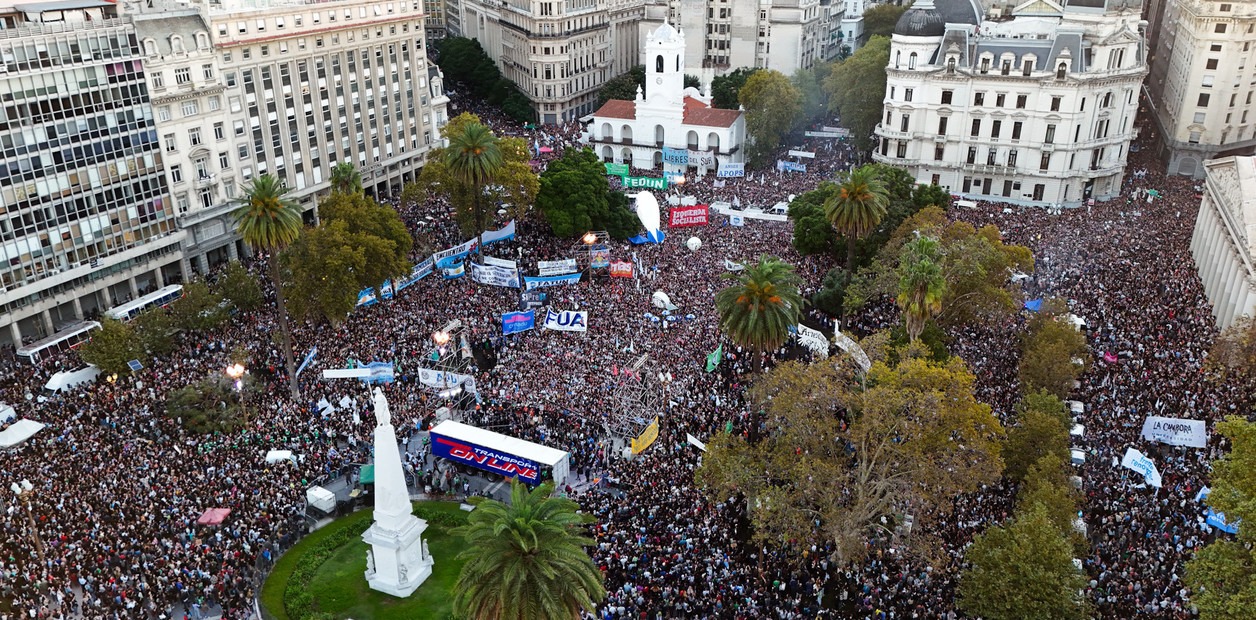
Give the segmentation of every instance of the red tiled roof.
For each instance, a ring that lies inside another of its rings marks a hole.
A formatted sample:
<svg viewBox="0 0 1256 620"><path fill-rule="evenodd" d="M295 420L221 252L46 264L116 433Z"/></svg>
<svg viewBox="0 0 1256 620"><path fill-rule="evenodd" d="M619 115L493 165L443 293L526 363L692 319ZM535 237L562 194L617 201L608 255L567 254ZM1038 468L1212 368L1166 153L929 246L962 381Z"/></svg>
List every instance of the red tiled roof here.
<svg viewBox="0 0 1256 620"><path fill-rule="evenodd" d="M688 125L718 127L731 127L742 114L741 110L732 110L712 108L692 97L684 97L684 111L683 124Z"/></svg>
<svg viewBox="0 0 1256 620"><path fill-rule="evenodd" d="M635 104L633 101L612 99L605 102L594 114L595 117L624 119L635 120Z"/></svg>

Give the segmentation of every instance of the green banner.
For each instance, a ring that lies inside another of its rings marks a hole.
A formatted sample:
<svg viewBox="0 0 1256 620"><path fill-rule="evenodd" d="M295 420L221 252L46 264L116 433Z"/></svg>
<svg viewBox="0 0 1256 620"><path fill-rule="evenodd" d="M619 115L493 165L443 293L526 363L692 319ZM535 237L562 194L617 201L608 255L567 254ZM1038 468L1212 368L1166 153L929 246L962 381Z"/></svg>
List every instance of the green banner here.
<svg viewBox="0 0 1256 620"><path fill-rule="evenodd" d="M629 175L630 173L628 165L623 163L605 163L606 175L614 175L623 177Z"/></svg>
<svg viewBox="0 0 1256 620"><path fill-rule="evenodd" d="M723 354L722 353L722 344L717 347L717 349L708 355L706 359L706 366L705 368L706 372L711 372L715 370L722 361Z"/></svg>
<svg viewBox="0 0 1256 620"><path fill-rule="evenodd" d="M663 190L667 189L667 182L666 178L659 178L639 177L625 176L623 179L623 187L628 188L643 188L648 189Z"/></svg>

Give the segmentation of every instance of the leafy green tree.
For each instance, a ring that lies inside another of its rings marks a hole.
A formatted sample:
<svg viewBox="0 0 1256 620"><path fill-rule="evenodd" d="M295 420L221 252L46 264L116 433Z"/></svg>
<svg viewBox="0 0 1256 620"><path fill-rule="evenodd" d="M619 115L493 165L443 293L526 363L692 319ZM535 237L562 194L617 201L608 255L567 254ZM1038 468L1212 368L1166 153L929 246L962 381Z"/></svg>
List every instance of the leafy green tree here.
<svg viewBox="0 0 1256 620"><path fill-rule="evenodd" d="M285 292L291 299L291 310L295 317L308 320L323 319L335 326L340 325L356 305L358 293L370 284L363 284L362 274L368 271L368 254L386 254L392 250L380 238L369 235L357 235L350 232L345 221L334 220L310 229L283 253L283 266L288 275ZM373 280L377 287L383 280Z"/></svg>
<svg viewBox="0 0 1256 620"><path fill-rule="evenodd" d="M1080 493L1070 481L1072 474L1067 452L1063 455L1053 452L1045 454L1029 468L1021 485L1017 500L1019 509L1023 511L1035 504L1042 505L1047 515L1048 519L1057 530L1070 541L1076 553L1081 554L1086 550L1087 542L1085 537L1075 526L1081 501Z"/></svg>
<svg viewBox="0 0 1256 620"><path fill-rule="evenodd" d="M943 276L940 263L940 244L934 237L920 236L907 243L900 258L898 273L899 279L897 302L902 312L903 324L911 341L919 337L927 321L941 311L947 284Z"/></svg>
<svg viewBox="0 0 1256 620"><path fill-rule="evenodd" d="M894 28L900 18L908 8L909 4L899 5L886 3L873 6L864 11L863 15L864 31L864 36L871 37L879 36L884 37L890 37L893 33Z"/></svg>
<svg viewBox="0 0 1256 620"><path fill-rule="evenodd" d="M479 239L477 253L482 254L482 235L490 220L491 208L484 196L484 188L493 182L504 161L497 137L486 126L476 123L468 126L461 132L450 137L450 143L443 155L449 173L471 191L471 209L472 217Z"/></svg>
<svg viewBox="0 0 1256 620"><path fill-rule="evenodd" d="M1213 510L1224 515L1227 522L1237 524L1237 535L1223 535L1200 550L1186 566L1185 582L1195 591L1191 600L1199 609L1201 620L1243 620L1250 618L1256 606L1256 424L1238 416L1230 416L1216 425L1216 431L1229 441L1230 452L1212 463L1211 492L1206 501Z"/></svg>
<svg viewBox="0 0 1256 620"><path fill-rule="evenodd" d="M837 190L824 204L826 215L835 228L846 238L847 252L846 266L851 274L855 271L855 250L857 241L869 235L881 222L887 213L888 192L872 168L861 167L851 171L839 180Z"/></svg>
<svg viewBox="0 0 1256 620"><path fill-rule="evenodd" d="M745 109L746 132L751 139L748 149L748 158L760 165L772 158L782 139L792 129L802 110L802 95L786 75L774 70L760 69L749 77L738 93L739 102Z"/></svg>
<svg viewBox="0 0 1256 620"><path fill-rule="evenodd" d="M1029 391L1045 390L1061 398L1066 398L1072 390L1072 384L1090 365L1090 356L1085 336L1068 322L1063 319L1067 306L1058 300L1048 300L1030 322L1022 346L1022 355L1018 371L1023 390Z"/></svg>
<svg viewBox="0 0 1256 620"><path fill-rule="evenodd" d="M837 185L830 181L822 181L815 189L798 195L789 203L788 216L793 222L793 246L802 256L817 255L833 255L836 251L836 234L831 223L825 213L824 205L837 193Z"/></svg>
<svg viewBox="0 0 1256 620"><path fill-rule="evenodd" d="M491 87L495 85L500 77L500 72L477 40L463 37L449 37L441 40L437 45L438 53L437 63L446 79L451 82L470 89L480 96L486 95Z"/></svg>
<svg viewBox="0 0 1256 620"><path fill-rule="evenodd" d="M130 372L128 361L135 360L145 361L149 359L145 352L143 343L138 336L134 325L103 316L100 329L94 332L90 341L79 347L78 352L81 359L85 362L100 368L104 374L124 374Z"/></svg>
<svg viewBox="0 0 1256 620"><path fill-rule="evenodd" d="M850 130L853 141L860 150L868 150L872 145L873 132L883 115L883 104L886 82L886 69L889 59L889 37L873 36L868 43L834 68L824 83L829 96L829 110L835 112L840 112L843 125Z"/></svg>
<svg viewBox="0 0 1256 620"><path fill-rule="evenodd" d="M141 361L150 360L156 356L165 355L174 350L176 342L174 337L178 329L168 312L162 309L154 309L140 315L131 321L140 344L146 355Z"/></svg>
<svg viewBox="0 0 1256 620"><path fill-rule="evenodd" d="M800 279L792 266L773 256L761 255L757 263L747 265L741 272L727 273L721 277L734 281L732 285L718 292L715 297L716 308L720 318L720 329L735 343L752 352L755 372L760 371L763 353L780 347L788 339L790 329L798 324L804 302L799 292Z"/></svg>
<svg viewBox="0 0 1256 620"><path fill-rule="evenodd" d="M718 75L713 78L711 86L712 106L716 108L729 109L738 109L740 105L739 91L746 83L749 77L759 70L748 67L742 67L723 75Z"/></svg>
<svg viewBox="0 0 1256 620"><path fill-rule="evenodd" d="M516 84L502 77L498 82L497 92L498 96L490 98L491 101L501 100L496 103L504 114L519 123L528 123L536 120L536 114L531 101L519 88Z"/></svg>
<svg viewBox="0 0 1256 620"><path fill-rule="evenodd" d="M320 220L325 223L334 222L343 222L349 234L357 238L354 243L365 251L366 265L362 270L354 272L361 288L372 287L379 296L380 287L386 280L403 276L409 273L412 266L408 258L413 247L413 240L405 224L395 210L361 194L332 193L319 204ZM302 268L299 264L293 268Z"/></svg>
<svg viewBox="0 0 1256 620"><path fill-rule="evenodd" d="M1090 606L1083 593L1087 580L1086 575L1073 564L1073 550L1067 538L1054 527L1040 503L1022 509L1006 526L996 526L977 536L964 557L968 566L961 577L959 587L959 606L968 614L988 620L1085 620L1090 618Z"/></svg>
<svg viewBox="0 0 1256 620"><path fill-rule="evenodd" d="M243 198L239 200L232 214L236 222L237 232L246 244L254 250L267 253L267 265L276 291L278 320L280 328L281 344L291 397L298 398L298 386L292 349L291 335L281 277L279 255L281 251L292 243L300 236L302 229L301 207L287 196L289 189L277 178L269 174L261 174L253 179L245 189Z"/></svg>
<svg viewBox="0 0 1256 620"><path fill-rule="evenodd" d="M828 271L822 280L820 289L812 296L812 305L817 308L831 315L839 316L843 315L843 303L846 287L849 282L849 275L840 267L834 267Z"/></svg>
<svg viewBox="0 0 1256 620"><path fill-rule="evenodd" d="M627 198L620 192L610 190L606 178L604 165L590 149L566 149L560 158L551 162L540 178L540 188L536 201L555 235L562 238L575 238L591 230L605 230L614 238L624 239L636 233L639 226L634 214L627 208Z"/></svg>
<svg viewBox="0 0 1256 620"><path fill-rule="evenodd" d="M233 433L244 427L246 418L240 394L223 378L208 378L169 392L164 403L166 416L179 422L185 428L198 434Z"/></svg>
<svg viewBox="0 0 1256 620"><path fill-rule="evenodd" d="M1044 391L1026 393L1016 407L1015 425L1009 428L1003 451L1006 466L1005 475L1014 482L1020 482L1032 466L1049 453L1067 462L1069 455L1069 435L1071 421L1063 402L1054 395Z"/></svg>
<svg viewBox="0 0 1256 620"><path fill-rule="evenodd" d="M943 303L944 309L938 320L947 326L960 326L980 322L995 324L1004 320L1020 310L1023 304L1019 288L1013 286L1009 277L1012 272L1033 272L1034 262L1031 251L1023 246L1004 244L997 226L989 225L977 229L965 222L952 222L939 232L943 248L943 272L947 287Z"/></svg>
<svg viewBox="0 0 1256 620"><path fill-rule="evenodd" d="M247 312L260 308L264 301L263 294L256 278L238 261L231 261L215 283L214 290L233 305L239 312Z"/></svg>
<svg viewBox="0 0 1256 620"><path fill-rule="evenodd" d="M584 549L596 544L584 528L594 521L593 516L579 512L577 502L553 496L554 484L545 483L530 491L517 481L512 481L511 500L508 504L482 498L470 499L478 508L469 514L467 525L456 528L452 532L464 538L467 547L458 556L465 562L454 588L454 613L471 620L578 620L583 612L592 613L605 596L603 577Z"/></svg>
<svg viewBox="0 0 1256 620"><path fill-rule="evenodd" d="M337 163L332 167L329 180L332 193L357 194L363 192L362 178L360 173L352 162L347 160Z"/></svg>
<svg viewBox="0 0 1256 620"><path fill-rule="evenodd" d="M173 324L178 329L194 332L208 331L222 323L228 316L227 310L222 305L223 297L213 290L202 280L193 280L183 285L183 297L170 304L168 311Z"/></svg>
<svg viewBox="0 0 1256 620"><path fill-rule="evenodd" d="M998 453L1002 430L990 407L977 401L973 394L974 376L957 356L940 363L907 356L894 368L875 360L867 375L865 391L857 378L837 365L784 362L755 380L750 398L765 411L758 439L720 433L709 439L696 479L715 503L740 494L748 499L755 543L809 545L818 540L834 543L832 558L839 567L858 560L868 551L867 540L888 534L886 530L903 521L902 509L910 505L916 528L904 543L914 553L932 554L940 542L929 533L931 524L948 519L956 494L972 491L997 479L1002 468Z"/></svg>
<svg viewBox="0 0 1256 620"><path fill-rule="evenodd" d="M635 100L637 88L640 87L644 88L645 74L645 65L637 65L628 71L605 82L598 92L598 107L610 100Z"/></svg>

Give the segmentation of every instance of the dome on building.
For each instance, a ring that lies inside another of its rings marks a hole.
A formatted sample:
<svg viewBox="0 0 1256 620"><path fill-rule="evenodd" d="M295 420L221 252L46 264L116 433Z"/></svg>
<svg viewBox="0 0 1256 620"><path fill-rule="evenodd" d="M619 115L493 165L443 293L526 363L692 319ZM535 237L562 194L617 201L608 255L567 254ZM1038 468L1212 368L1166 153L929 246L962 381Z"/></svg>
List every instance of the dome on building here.
<svg viewBox="0 0 1256 620"><path fill-rule="evenodd" d="M950 23L978 25L981 21L982 11L976 0L920 0L901 16L895 26L893 33L897 35L926 37L941 36L945 33L945 24Z"/></svg>
<svg viewBox="0 0 1256 620"><path fill-rule="evenodd" d="M653 33L650 38L654 41L658 42L667 41L671 41L677 39L679 35L678 31L669 23L665 20Z"/></svg>

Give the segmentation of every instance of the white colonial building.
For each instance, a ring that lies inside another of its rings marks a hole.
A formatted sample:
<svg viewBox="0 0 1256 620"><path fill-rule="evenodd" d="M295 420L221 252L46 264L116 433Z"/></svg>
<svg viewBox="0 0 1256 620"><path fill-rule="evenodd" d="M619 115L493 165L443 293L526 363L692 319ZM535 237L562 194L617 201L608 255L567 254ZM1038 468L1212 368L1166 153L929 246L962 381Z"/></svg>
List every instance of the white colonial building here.
<svg viewBox="0 0 1256 620"><path fill-rule="evenodd" d="M745 120L743 111L711 108L709 95L703 95L696 89L683 87L685 38L682 32L665 22L646 38L642 53L642 61L646 68L646 85L644 92L639 88L635 101L609 100L595 112L589 126L589 143L604 161L630 164L633 168L650 169L663 165L663 148L689 151L688 166L666 164L665 172L683 174L689 169L700 174L715 171L720 163L743 163L743 142L745 138Z"/></svg>
<svg viewBox="0 0 1256 620"><path fill-rule="evenodd" d="M1011 19L986 20L978 0L919 0L897 23L892 39L883 120L876 131L880 142L874 160L907 169L919 182L937 184L968 197L1037 206L1079 206L1089 199L1106 200L1119 195L1138 108L1138 89L1147 70L1139 10L1123 0L1067 0L1063 6L1050 0L1029 0L1011 10Z"/></svg>
<svg viewBox="0 0 1256 620"><path fill-rule="evenodd" d="M1159 154L1169 173L1202 178L1204 160L1227 155L1250 155L1256 152L1256 112L1253 108L1256 85L1252 79L1252 61L1256 59L1256 1L1212 2L1169 0L1158 5L1164 13L1152 16L1160 25L1152 58L1147 90L1157 124Z"/></svg>
<svg viewBox="0 0 1256 620"><path fill-rule="evenodd" d="M1191 243L1191 251L1219 328L1224 330L1244 315L1256 316L1256 209L1256 157L1231 157L1205 162L1206 187Z"/></svg>

